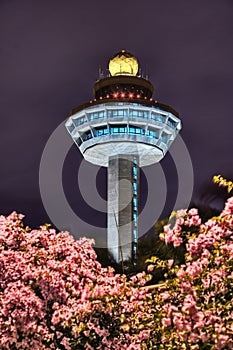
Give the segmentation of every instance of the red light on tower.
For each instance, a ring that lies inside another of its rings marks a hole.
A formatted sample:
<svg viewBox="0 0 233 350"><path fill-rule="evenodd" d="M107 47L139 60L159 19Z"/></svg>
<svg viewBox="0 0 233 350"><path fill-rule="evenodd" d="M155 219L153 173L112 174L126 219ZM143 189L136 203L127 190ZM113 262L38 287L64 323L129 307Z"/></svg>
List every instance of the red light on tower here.
<svg viewBox="0 0 233 350"><path fill-rule="evenodd" d="M137 98L140 98L140 94L137 94Z"/></svg>
<svg viewBox="0 0 233 350"><path fill-rule="evenodd" d="M125 97L125 93L121 93L121 97L124 98Z"/></svg>
<svg viewBox="0 0 233 350"><path fill-rule="evenodd" d="M113 94L114 98L117 98L118 94L116 93Z"/></svg>
<svg viewBox="0 0 233 350"><path fill-rule="evenodd" d="M133 98L133 93L130 93L129 96L129 98Z"/></svg>

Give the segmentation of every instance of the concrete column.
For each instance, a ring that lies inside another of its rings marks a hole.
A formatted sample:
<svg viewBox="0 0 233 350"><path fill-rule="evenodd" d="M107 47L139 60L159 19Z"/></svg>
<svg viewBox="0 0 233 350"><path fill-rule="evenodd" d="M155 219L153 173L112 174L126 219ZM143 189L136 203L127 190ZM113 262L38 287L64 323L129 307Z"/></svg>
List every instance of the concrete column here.
<svg viewBox="0 0 233 350"><path fill-rule="evenodd" d="M130 155L119 155L116 157L109 157L108 176L108 224L107 239L108 249L112 254L116 262L123 260L134 259L136 258L136 252L138 233L138 218L139 196L139 178L138 157Z"/></svg>

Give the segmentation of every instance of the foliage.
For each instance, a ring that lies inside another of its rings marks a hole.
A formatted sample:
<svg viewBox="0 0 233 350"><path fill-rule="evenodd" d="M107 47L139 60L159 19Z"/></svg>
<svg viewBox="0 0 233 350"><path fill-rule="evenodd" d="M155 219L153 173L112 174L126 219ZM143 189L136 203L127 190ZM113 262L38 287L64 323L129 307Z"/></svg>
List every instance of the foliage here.
<svg viewBox="0 0 233 350"><path fill-rule="evenodd" d="M131 278L127 283L126 276L114 275L112 268L103 268L96 259L96 255L91 245L94 241L83 238L76 241L66 232L57 233L48 226L42 226L37 230L31 230L23 226L22 217L14 212L7 217L0 216L0 348L4 350L10 349L14 350L19 349L26 350L67 349L141 349L140 343L149 336L149 331L145 329L141 318L150 320L152 313L145 303L146 290L139 287L145 284L147 279L143 273Z"/></svg>
<svg viewBox="0 0 233 350"><path fill-rule="evenodd" d="M233 189L233 182L229 180L224 179L221 175L217 175L213 177L213 182L219 185L219 186L226 187L229 194Z"/></svg>
<svg viewBox="0 0 233 350"><path fill-rule="evenodd" d="M214 349L233 349L233 196L227 200L224 210L218 217L213 217L202 225L197 209L183 210L177 212L174 225L169 224L164 227L164 232L160 238L167 243L179 247L181 243L186 245L185 263L180 266L176 265L173 260L162 260L157 257L153 257L147 261L151 265L147 268L152 271L155 267L163 269L166 279L159 290L154 289L151 308L155 310L153 327L147 345L147 349L203 349L207 350Z"/></svg>
<svg viewBox="0 0 233 350"><path fill-rule="evenodd" d="M163 227L163 231L160 235L161 244L168 245L169 249L162 252L158 249L158 256L154 256L146 261L148 271L162 274L161 283L154 288L145 286L150 277L140 273L127 279L126 275L115 274L111 267L103 268L96 258L96 253L92 247L93 241L85 238L76 241L66 232L57 232L46 225L35 231L23 226L22 217L14 212L7 217L0 216L0 348L4 350L39 350L58 349L65 350L98 349L102 350L113 349L127 349L170 350L174 349L201 350L221 350L233 349L233 196L227 200L223 212L203 223L196 208L173 212L169 220ZM215 181L231 190L231 183L218 176ZM145 245L143 249L149 255L150 249Z"/></svg>

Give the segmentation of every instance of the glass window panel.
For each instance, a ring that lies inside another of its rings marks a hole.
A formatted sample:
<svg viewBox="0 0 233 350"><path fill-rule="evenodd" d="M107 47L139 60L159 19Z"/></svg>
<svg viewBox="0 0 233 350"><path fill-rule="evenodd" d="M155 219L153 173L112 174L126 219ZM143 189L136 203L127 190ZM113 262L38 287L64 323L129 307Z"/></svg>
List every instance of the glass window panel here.
<svg viewBox="0 0 233 350"><path fill-rule="evenodd" d="M175 128L176 128L177 122L171 119L170 120L169 118L167 123L170 127Z"/></svg>
<svg viewBox="0 0 233 350"><path fill-rule="evenodd" d="M118 128L114 127L115 128L111 128L111 133L118 133Z"/></svg>
<svg viewBox="0 0 233 350"><path fill-rule="evenodd" d="M165 121L165 116L157 113L152 112L151 115L151 119L161 123L164 123Z"/></svg>
<svg viewBox="0 0 233 350"><path fill-rule="evenodd" d="M94 131L94 135L98 137L98 136L107 135L108 133L108 129L106 128L101 128L103 129L99 129Z"/></svg>
<svg viewBox="0 0 233 350"><path fill-rule="evenodd" d="M146 136L148 136L154 138L158 138L158 132L149 130L146 131Z"/></svg>
<svg viewBox="0 0 233 350"><path fill-rule="evenodd" d="M79 118L75 120L74 121L75 125L78 126L86 122L86 118L84 117L80 118Z"/></svg>
<svg viewBox="0 0 233 350"><path fill-rule="evenodd" d="M70 133L74 130L75 127L73 123L67 126L67 127Z"/></svg>
<svg viewBox="0 0 233 350"><path fill-rule="evenodd" d="M167 135L163 134L161 138L161 140L165 143L167 143L169 139L169 135Z"/></svg>
<svg viewBox="0 0 233 350"><path fill-rule="evenodd" d="M91 132L88 133L82 136L84 141L88 140L88 139L92 138L92 136Z"/></svg>
<svg viewBox="0 0 233 350"><path fill-rule="evenodd" d="M99 119L105 118L103 117L105 116L104 113L105 115L104 111L100 111L102 112L99 112Z"/></svg>
<svg viewBox="0 0 233 350"><path fill-rule="evenodd" d="M131 113L131 116L134 117L138 117L138 115L137 111L133 110Z"/></svg>
<svg viewBox="0 0 233 350"><path fill-rule="evenodd" d="M75 140L77 141L76 142L78 146L80 146L82 142L83 141L79 138Z"/></svg>

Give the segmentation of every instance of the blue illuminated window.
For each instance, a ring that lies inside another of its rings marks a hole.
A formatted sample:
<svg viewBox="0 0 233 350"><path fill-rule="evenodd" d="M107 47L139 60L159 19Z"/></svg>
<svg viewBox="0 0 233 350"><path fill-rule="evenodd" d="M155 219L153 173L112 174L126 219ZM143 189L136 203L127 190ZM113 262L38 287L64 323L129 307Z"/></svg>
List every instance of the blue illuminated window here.
<svg viewBox="0 0 233 350"><path fill-rule="evenodd" d="M154 131L150 130L147 130L146 132L146 136L154 138L158 138L158 133Z"/></svg>
<svg viewBox="0 0 233 350"><path fill-rule="evenodd" d="M130 110L130 117L135 118L148 118L148 113L147 111L137 110Z"/></svg>
<svg viewBox="0 0 233 350"><path fill-rule="evenodd" d="M107 128L103 128L103 129L96 130L94 131L94 135L98 137L99 136L106 135L110 134L109 133Z"/></svg>
<svg viewBox="0 0 233 350"><path fill-rule="evenodd" d="M175 128L176 128L177 124L177 122L171 119L168 119L167 123L170 127Z"/></svg>
<svg viewBox="0 0 233 350"><path fill-rule="evenodd" d="M87 133L82 136L84 142L85 141L89 139L92 138L92 135L90 131L89 133Z"/></svg>
<svg viewBox="0 0 233 350"><path fill-rule="evenodd" d="M117 133L118 133L118 128L111 128L111 132L112 134Z"/></svg>
<svg viewBox="0 0 233 350"><path fill-rule="evenodd" d="M135 134L135 128L131 127L129 129L129 133L131 134Z"/></svg>
<svg viewBox="0 0 233 350"><path fill-rule="evenodd" d="M98 119L103 119L105 116L105 111L101 111L99 112L94 112L89 114L89 117L90 121Z"/></svg>
<svg viewBox="0 0 233 350"><path fill-rule="evenodd" d="M121 126L114 126L116 127L111 127L111 134L118 134L127 133L127 127Z"/></svg>
<svg viewBox="0 0 233 350"><path fill-rule="evenodd" d="M76 126L77 126L81 125L87 121L85 117L80 117L82 118L75 119L74 122Z"/></svg>
<svg viewBox="0 0 233 350"><path fill-rule="evenodd" d="M145 134L145 130L137 127L134 127L130 126L129 129L129 133L132 134L144 135Z"/></svg>
<svg viewBox="0 0 233 350"><path fill-rule="evenodd" d="M119 117L123 117L128 116L128 111L125 109L119 109L117 110L108 110L108 117L110 118Z"/></svg>
<svg viewBox="0 0 233 350"><path fill-rule="evenodd" d="M151 119L156 121L157 122L161 123L165 123L166 117L163 115L156 113L152 112L150 118Z"/></svg>

